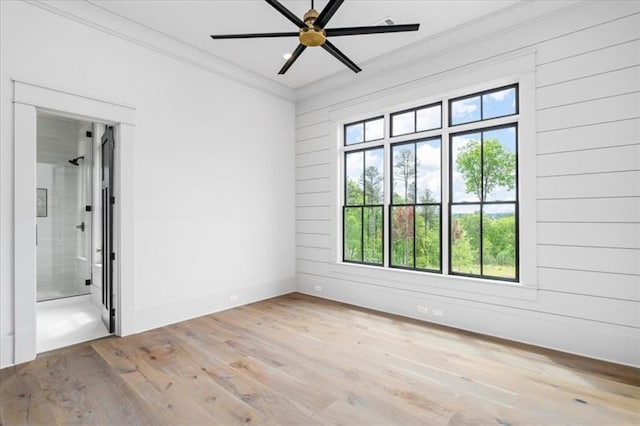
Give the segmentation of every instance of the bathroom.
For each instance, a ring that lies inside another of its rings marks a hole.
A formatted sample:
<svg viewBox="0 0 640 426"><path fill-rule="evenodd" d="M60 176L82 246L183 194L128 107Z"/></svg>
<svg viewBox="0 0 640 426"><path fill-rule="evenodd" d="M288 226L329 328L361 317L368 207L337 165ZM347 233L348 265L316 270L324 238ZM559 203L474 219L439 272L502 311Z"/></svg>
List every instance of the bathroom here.
<svg viewBox="0 0 640 426"><path fill-rule="evenodd" d="M37 165L36 216L37 298L37 353L109 335L109 328L102 319L103 301L102 240L103 236L101 199L102 175L101 148L105 125L75 119L39 113L37 118L36 155Z"/></svg>

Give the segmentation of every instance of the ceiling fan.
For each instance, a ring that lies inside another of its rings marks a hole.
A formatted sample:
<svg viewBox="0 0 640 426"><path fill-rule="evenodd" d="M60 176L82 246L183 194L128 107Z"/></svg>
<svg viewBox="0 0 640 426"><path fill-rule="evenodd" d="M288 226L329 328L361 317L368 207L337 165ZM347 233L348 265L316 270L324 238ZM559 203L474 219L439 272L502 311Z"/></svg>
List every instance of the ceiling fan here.
<svg viewBox="0 0 640 426"><path fill-rule="evenodd" d="M326 38L330 37L386 33L416 31L420 28L418 24L367 26L340 28L324 28L345 0L330 0L320 14L314 8L314 0L311 0L311 9L305 13L302 20L276 0L264 0L293 23L300 29L296 32L258 33L242 34L211 35L212 39L270 38L277 37L298 37L299 44L277 74L285 74L306 48L320 46L356 73L362 70Z"/></svg>

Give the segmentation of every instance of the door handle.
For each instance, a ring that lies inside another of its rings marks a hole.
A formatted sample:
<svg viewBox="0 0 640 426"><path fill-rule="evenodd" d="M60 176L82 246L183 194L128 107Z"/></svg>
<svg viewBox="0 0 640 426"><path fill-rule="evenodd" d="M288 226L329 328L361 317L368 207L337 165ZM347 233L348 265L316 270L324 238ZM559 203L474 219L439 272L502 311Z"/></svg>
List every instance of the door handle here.
<svg viewBox="0 0 640 426"><path fill-rule="evenodd" d="M85 228L85 224L83 221L81 224L76 226L76 229L80 229L82 233L83 231L84 233Z"/></svg>

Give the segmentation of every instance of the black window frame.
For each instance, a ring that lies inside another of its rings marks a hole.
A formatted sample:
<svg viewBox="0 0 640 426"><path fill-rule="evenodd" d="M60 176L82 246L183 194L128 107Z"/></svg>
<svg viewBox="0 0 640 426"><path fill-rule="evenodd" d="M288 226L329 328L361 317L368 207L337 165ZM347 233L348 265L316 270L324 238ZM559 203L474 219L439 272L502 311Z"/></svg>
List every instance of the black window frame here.
<svg viewBox="0 0 640 426"><path fill-rule="evenodd" d="M385 139L384 124L385 115L381 115L369 118L344 124L343 127L343 147L350 147L365 143L380 141ZM366 135L366 123L379 120L381 119L383 120L383 128L382 137L375 139L367 140ZM360 142L356 142L351 144L347 144L347 128L354 125L357 125L362 123L363 127L363 140Z"/></svg>
<svg viewBox="0 0 640 426"><path fill-rule="evenodd" d="M492 126L474 128L473 130L469 130L458 132L451 132L449 135L449 172L448 223L447 241L448 245L448 275L487 279L508 282L519 282L520 276L520 254L519 209L519 122L515 122ZM482 189L482 199L477 201L453 202L453 161L452 148L453 138L459 136L467 134L480 133L482 134L480 161L481 161L480 169L483 174L484 172L483 156L484 132L506 128L515 128L515 201L484 201L484 186ZM499 277L483 274L483 207L486 205L514 205L515 225L515 278ZM454 272L452 268L452 229L453 225L452 216L453 207L459 205L475 205L479 206L480 217L479 230L479 256L480 274L473 274Z"/></svg>
<svg viewBox="0 0 640 426"><path fill-rule="evenodd" d="M394 112L389 114L389 137L391 138L415 134L425 132L440 130L443 128L443 119L442 115L443 107L443 101L437 101L437 102L403 110ZM440 106L440 126L431 129L417 131L417 111L430 108L435 106ZM414 121L413 131L396 135L394 134L393 129L393 120L394 116L405 114L413 111Z"/></svg>
<svg viewBox="0 0 640 426"><path fill-rule="evenodd" d="M343 175L343 193L342 226L342 261L346 263L359 264L384 267L384 258L385 236L386 233L384 227L385 223L384 194L385 188L383 185L383 191L382 204L366 204L366 190L363 183L363 189L362 204L355 205L347 203L347 155L359 152L363 152L363 171L366 170L366 151L382 150L384 157L384 146L376 146L372 147L354 149L343 152L343 162L344 166ZM381 212L382 224L382 259L381 263L365 262L364 237L364 212L365 208L379 208ZM360 208L361 220L362 225L360 235L361 257L362 261L348 260L345 255L346 237L346 212L347 208ZM347 146L353 146L354 144Z"/></svg>
<svg viewBox="0 0 640 426"><path fill-rule="evenodd" d="M388 227L388 251L389 255L388 264L388 268L409 270L434 273L442 274L443 270L443 261L442 220L443 215L442 198L443 175L442 158L443 140L442 135L415 139L399 142L389 144L390 168L389 176L390 180L389 190L390 194L388 209L389 220ZM415 235L416 207L421 207L424 206L437 206L439 210L439 269L416 268L416 239ZM437 203L418 203L417 196L417 143L424 142L431 140L440 140L440 201ZM414 157L414 182L416 182L416 187L414 197L414 203L402 203L396 204L393 199L394 177L393 151L394 147L404 145L414 145ZM413 267L397 265L393 265L392 261L393 227L393 216L392 212L394 207L413 207Z"/></svg>
<svg viewBox="0 0 640 426"><path fill-rule="evenodd" d="M491 120L508 117L519 115L519 84L517 83L486 90L454 98L448 100L448 127L456 127ZM510 89L515 88L515 113L503 115L488 118L484 118L483 103L483 96ZM452 121L453 117L452 112L452 104L459 101L472 98L480 96L480 119L477 120L467 121L463 123L453 124Z"/></svg>

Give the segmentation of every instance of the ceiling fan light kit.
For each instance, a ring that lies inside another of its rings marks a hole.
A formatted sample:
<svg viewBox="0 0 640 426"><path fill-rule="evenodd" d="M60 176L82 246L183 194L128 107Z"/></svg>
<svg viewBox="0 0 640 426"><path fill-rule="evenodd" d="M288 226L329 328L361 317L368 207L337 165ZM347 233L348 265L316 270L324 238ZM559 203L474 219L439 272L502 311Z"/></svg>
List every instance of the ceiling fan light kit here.
<svg viewBox="0 0 640 426"><path fill-rule="evenodd" d="M330 0L321 13L314 9L313 0L311 2L311 9L305 13L302 20L276 0L264 0L299 28L298 32L263 33L243 34L211 35L211 39L233 39L286 37L297 36L300 42L278 73L283 75L298 58L307 47L321 47L357 74L361 69L326 38L330 37L345 36L367 34L374 34L415 31L419 30L419 24L365 26L327 29L325 27L331 18L345 0Z"/></svg>

